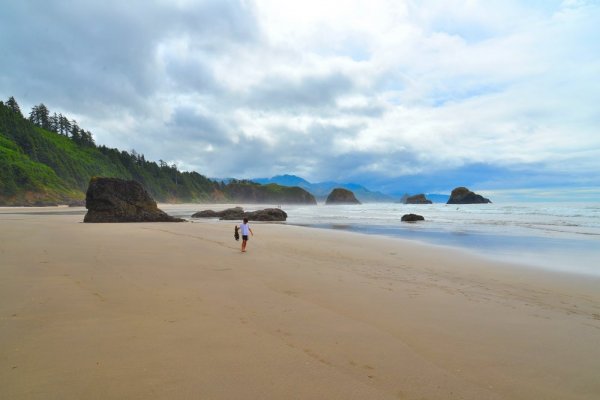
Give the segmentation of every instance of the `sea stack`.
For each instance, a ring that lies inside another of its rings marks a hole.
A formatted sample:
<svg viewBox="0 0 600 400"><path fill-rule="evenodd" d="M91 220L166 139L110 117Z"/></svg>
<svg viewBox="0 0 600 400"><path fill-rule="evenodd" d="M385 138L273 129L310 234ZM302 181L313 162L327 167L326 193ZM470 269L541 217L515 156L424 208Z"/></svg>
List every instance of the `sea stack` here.
<svg viewBox="0 0 600 400"><path fill-rule="evenodd" d="M329 205L352 204L361 204L361 202L355 197L354 193L346 189L342 188L334 188L328 196L325 204Z"/></svg>
<svg viewBox="0 0 600 400"><path fill-rule="evenodd" d="M404 204L432 204L432 201L427 199L424 194L418 194L416 195L407 197L404 201Z"/></svg>
<svg viewBox="0 0 600 400"><path fill-rule="evenodd" d="M456 187L452 192L447 204L481 204L490 203L492 202L488 199L471 191L465 187Z"/></svg>
<svg viewBox="0 0 600 400"><path fill-rule="evenodd" d="M88 211L84 218L84 222L104 223L109 222L184 222L186 220L170 216L158 208L156 203L140 183L116 178L107 178L95 177L90 180L86 195L86 207Z"/></svg>

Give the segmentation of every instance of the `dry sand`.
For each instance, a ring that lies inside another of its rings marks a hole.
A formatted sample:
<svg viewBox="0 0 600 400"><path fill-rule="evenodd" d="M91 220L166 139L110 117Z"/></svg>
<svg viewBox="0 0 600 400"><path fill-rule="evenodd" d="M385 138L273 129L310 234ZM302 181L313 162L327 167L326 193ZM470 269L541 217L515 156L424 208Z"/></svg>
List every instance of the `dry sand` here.
<svg viewBox="0 0 600 400"><path fill-rule="evenodd" d="M273 224L255 224L247 253L241 253L233 237L233 223L82 224L82 215L38 215L35 209L0 209L0 399L473 399L600 399L600 279L563 275L485 261L459 251L393 239Z"/></svg>

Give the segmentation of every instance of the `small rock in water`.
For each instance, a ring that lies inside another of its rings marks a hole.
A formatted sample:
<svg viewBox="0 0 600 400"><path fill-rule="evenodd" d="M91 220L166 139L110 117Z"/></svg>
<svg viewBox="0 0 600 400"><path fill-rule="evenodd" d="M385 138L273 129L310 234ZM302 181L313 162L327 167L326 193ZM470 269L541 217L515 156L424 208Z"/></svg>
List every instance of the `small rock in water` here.
<svg viewBox="0 0 600 400"><path fill-rule="evenodd" d="M410 222L423 221L424 219L424 217L420 215L414 214L406 214L401 217L401 221L404 222Z"/></svg>

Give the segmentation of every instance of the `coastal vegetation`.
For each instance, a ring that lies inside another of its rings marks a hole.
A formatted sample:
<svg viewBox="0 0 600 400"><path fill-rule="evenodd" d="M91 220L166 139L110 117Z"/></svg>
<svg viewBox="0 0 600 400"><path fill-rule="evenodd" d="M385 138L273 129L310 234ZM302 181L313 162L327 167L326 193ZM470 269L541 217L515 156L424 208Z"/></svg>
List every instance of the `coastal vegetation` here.
<svg viewBox="0 0 600 400"><path fill-rule="evenodd" d="M275 184L261 185L246 181L233 180L227 184L210 179L196 172L180 171L174 163L170 165L162 160L156 162L148 160L135 150L125 151L96 144L90 131L80 127L76 121L61 114L52 113L43 103L33 107L28 118L25 118L16 100L12 96L5 102L0 101L0 206L30 205L83 204L87 188L91 178L97 176L111 177L137 181L159 202L223 202L234 201L257 202L298 203L314 204L314 197L303 189L285 187Z"/></svg>

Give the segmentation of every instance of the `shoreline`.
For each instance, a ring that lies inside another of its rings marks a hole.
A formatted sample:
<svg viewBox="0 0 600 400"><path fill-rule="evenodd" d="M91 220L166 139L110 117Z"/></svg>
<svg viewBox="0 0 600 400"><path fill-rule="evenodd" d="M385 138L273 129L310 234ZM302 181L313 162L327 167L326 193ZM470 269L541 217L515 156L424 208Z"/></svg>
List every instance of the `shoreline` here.
<svg viewBox="0 0 600 400"><path fill-rule="evenodd" d="M283 224L295 226L340 231L377 236L383 239L398 239L465 251L475 256L484 258L489 261L513 264L544 271L595 277L600 277L597 260L600 256L599 242L595 236L579 235L580 236L550 235L540 235L534 231L527 235L525 231L507 233L497 232L485 232L477 229L459 228L455 231L445 227L428 225L430 221L414 224L400 223L396 226L368 225L353 222L323 223L300 221L289 218ZM198 207L194 204L181 205L161 204L165 209L174 211L176 216L199 222L190 218L191 213L177 213L177 209ZM237 204L215 204L206 206L218 209L233 208ZM255 209L275 206L266 204L241 205L246 209Z"/></svg>
<svg viewBox="0 0 600 400"><path fill-rule="evenodd" d="M10 398L216 398L304 398L327 399L357 398L504 399L594 399L600 394L597 372L600 368L600 280L534 270L472 257L462 251L374 236L277 224L256 224L246 253L241 254L229 223L157 223L83 224L79 215L8 215L0 212L0 343L0 396Z"/></svg>
<svg viewBox="0 0 600 400"><path fill-rule="evenodd" d="M600 274L597 263L597 247L600 243L593 243L592 239L584 238L574 239L541 237L535 236L504 235L476 232L468 232L456 233L444 231L432 230L417 232L408 228L404 232L396 231L390 233L388 228L384 227L358 226L335 226L331 224L291 224L287 225L318 229L347 232L360 235L376 236L386 240L395 239L432 246L463 251L473 256L482 258L491 262L511 264L526 268L532 268L539 271L578 275L599 278ZM572 254L578 254L577 269L564 264L574 264Z"/></svg>
<svg viewBox="0 0 600 400"><path fill-rule="evenodd" d="M575 237L557 237L516 234L504 234L464 230L456 232L407 224L395 229L385 226L377 226L349 224L314 223L292 222L269 222L269 223L348 233L378 237L382 240L396 239L448 249L454 249L490 262L494 262L545 272L596 278L600 277L597 260L600 255L596 241L587 236ZM192 219L190 215L202 208L214 209L218 211L238 206L240 204L198 203L187 203L179 204L161 203L157 206L170 215L183 218L192 223L211 222L225 223L229 222L209 218ZM85 207L54 206L56 207L0 207L0 214L40 215L85 215L86 211ZM258 209L277 206L270 204L241 204L244 209Z"/></svg>

